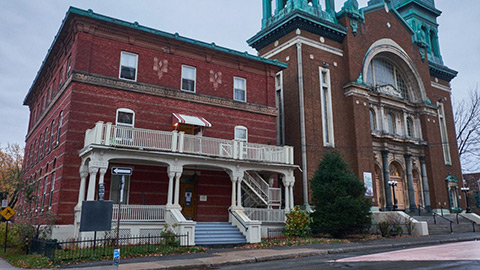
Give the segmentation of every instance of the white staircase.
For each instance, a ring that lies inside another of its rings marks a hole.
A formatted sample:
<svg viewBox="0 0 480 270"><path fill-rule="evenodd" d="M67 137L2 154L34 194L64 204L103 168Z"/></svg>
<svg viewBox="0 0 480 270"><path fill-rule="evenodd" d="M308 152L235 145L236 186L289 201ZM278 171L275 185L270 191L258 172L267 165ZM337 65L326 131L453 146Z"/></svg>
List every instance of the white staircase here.
<svg viewBox="0 0 480 270"><path fill-rule="evenodd" d="M256 207L279 208L281 205L281 188L276 188L270 187L268 183L256 172L245 172L243 182L242 188L244 192L243 203L244 207Z"/></svg>

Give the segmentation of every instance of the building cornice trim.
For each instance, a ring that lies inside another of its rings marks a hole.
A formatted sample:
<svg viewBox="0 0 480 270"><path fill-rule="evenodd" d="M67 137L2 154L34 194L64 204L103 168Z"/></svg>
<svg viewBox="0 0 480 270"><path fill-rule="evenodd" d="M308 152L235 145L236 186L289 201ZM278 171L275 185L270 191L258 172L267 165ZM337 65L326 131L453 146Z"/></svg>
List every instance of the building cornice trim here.
<svg viewBox="0 0 480 270"><path fill-rule="evenodd" d="M438 89L449 92L450 94L451 92L451 88L447 86L441 84L433 81L431 81L431 86Z"/></svg>
<svg viewBox="0 0 480 270"><path fill-rule="evenodd" d="M322 50L326 52L330 53L343 57L343 50L336 48L332 46L321 43L302 36L297 36L293 38L280 45L279 47L275 48L264 54L260 56L266 58L270 58L279 53L285 50L298 43L299 43L318 49Z"/></svg>
<svg viewBox="0 0 480 270"><path fill-rule="evenodd" d="M105 87L126 91L134 92L151 95L197 103L226 108L234 109L272 116L277 116L278 112L276 108L257 104L240 102L224 98L204 95L196 93L189 93L174 89L149 84L127 81L110 77L103 76L95 74L90 74L77 71L73 73L72 82L76 82Z"/></svg>

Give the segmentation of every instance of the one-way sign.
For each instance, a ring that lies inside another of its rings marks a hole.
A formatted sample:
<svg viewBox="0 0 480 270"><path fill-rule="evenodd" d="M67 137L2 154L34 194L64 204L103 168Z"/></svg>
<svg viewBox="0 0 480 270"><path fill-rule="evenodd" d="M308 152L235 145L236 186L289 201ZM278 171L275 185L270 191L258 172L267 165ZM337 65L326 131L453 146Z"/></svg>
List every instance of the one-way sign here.
<svg viewBox="0 0 480 270"><path fill-rule="evenodd" d="M131 175L133 170L131 169L133 168L119 167L112 167L111 171L112 175Z"/></svg>

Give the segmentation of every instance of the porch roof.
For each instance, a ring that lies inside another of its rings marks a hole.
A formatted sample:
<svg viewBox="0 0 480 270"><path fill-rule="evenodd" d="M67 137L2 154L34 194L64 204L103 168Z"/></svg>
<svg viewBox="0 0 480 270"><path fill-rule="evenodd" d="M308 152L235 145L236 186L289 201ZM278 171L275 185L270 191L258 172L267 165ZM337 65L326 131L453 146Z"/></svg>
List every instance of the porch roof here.
<svg viewBox="0 0 480 270"><path fill-rule="evenodd" d="M205 127L210 127L212 126L210 122L208 122L205 118L196 116L192 116L178 113L173 113L175 123L186 124Z"/></svg>

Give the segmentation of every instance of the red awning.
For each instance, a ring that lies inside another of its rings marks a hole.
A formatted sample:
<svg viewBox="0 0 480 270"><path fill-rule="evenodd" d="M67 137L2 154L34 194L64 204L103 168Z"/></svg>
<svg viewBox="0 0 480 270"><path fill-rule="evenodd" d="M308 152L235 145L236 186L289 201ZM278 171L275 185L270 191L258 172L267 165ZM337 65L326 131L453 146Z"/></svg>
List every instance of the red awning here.
<svg viewBox="0 0 480 270"><path fill-rule="evenodd" d="M197 126L210 127L213 126L205 119L201 117L193 116L177 113L173 113L173 115L175 119L173 120L177 123L186 124Z"/></svg>

